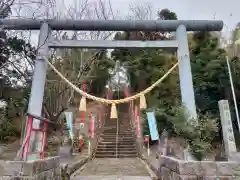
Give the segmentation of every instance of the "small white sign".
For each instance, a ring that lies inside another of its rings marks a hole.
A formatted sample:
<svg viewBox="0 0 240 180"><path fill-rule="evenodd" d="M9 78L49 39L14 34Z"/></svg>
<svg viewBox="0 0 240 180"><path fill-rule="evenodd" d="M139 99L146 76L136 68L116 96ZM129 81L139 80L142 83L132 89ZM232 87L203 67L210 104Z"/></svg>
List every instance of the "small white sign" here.
<svg viewBox="0 0 240 180"><path fill-rule="evenodd" d="M84 127L84 123L80 123L80 128L83 129Z"/></svg>

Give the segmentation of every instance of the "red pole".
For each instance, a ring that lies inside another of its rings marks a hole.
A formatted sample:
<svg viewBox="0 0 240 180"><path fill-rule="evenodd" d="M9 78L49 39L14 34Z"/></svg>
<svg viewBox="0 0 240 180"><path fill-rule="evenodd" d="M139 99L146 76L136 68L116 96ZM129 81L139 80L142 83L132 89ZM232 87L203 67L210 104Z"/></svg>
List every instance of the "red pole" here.
<svg viewBox="0 0 240 180"><path fill-rule="evenodd" d="M32 116L28 116L28 126L26 127L28 127L26 135L27 139L28 137L26 144L24 148L24 159L27 160L27 156L29 152L30 148L30 139L32 130L33 118Z"/></svg>

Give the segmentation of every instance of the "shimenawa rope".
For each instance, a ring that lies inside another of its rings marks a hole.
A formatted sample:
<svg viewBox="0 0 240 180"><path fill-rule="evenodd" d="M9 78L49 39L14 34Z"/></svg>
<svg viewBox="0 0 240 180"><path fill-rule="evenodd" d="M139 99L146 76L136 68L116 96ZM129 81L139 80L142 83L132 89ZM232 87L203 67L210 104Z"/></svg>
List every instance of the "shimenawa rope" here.
<svg viewBox="0 0 240 180"><path fill-rule="evenodd" d="M47 58L44 58L45 60L48 64L61 79L62 79L77 92L81 94L82 96L82 98L80 102L80 106L79 110L82 111L86 111L86 98L88 99L92 99L92 100L107 104L111 104L112 105L111 110L111 118L117 118L116 104L119 104L126 103L133 100L140 98L140 109L145 109L146 107L146 103L145 94L149 93L149 92L165 79L179 64L179 61L175 64L159 79L149 87L144 90L140 92L135 95L122 99L115 100L111 100L98 97L91 95L78 88L77 86L73 84L56 69L52 63L51 64Z"/></svg>
<svg viewBox="0 0 240 180"><path fill-rule="evenodd" d="M161 78L151 85L151 86L135 95L122 99L114 100L110 100L94 96L87 93L80 89L76 86L73 84L58 71L47 59L45 59L48 64L54 71L57 74L68 84L76 91L82 95L82 96L86 96L87 99L91 99L102 103L109 104L119 104L128 102L132 100L134 100L138 98L142 95L144 95L148 93L153 89L167 77L178 65L179 64L178 62L167 71Z"/></svg>

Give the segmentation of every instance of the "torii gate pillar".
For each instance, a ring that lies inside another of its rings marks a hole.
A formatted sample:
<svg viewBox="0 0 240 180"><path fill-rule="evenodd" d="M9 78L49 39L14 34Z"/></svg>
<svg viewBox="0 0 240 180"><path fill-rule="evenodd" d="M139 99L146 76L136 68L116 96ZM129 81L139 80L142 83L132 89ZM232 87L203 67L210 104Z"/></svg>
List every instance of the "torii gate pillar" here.
<svg viewBox="0 0 240 180"><path fill-rule="evenodd" d="M186 108L188 115L195 119L197 118L197 114L196 109L194 92L191 67L189 51L187 35L186 27L182 25L181 25L177 28L176 33L176 38L178 42L178 48L177 52L179 63L179 77L180 81L181 97L182 103Z"/></svg>
<svg viewBox="0 0 240 180"><path fill-rule="evenodd" d="M45 61L43 57L48 58L49 52L48 42L48 38L51 32L51 31L48 24L44 22L41 26L39 35L38 46L38 53L35 62L35 66L33 75L31 91L28 108L28 113L38 117L41 117L42 113L42 109L43 103L45 84L48 65L46 61ZM40 152L41 150L41 138L43 137L39 137L39 135L41 133L33 132L30 138L30 152ZM40 121L35 119L33 119L33 123L32 127L36 129L39 129L40 125ZM34 155L30 155L27 157L22 157L25 159L23 160L36 159L37 154L32 154ZM26 152L28 147L24 148L25 155L27 154Z"/></svg>

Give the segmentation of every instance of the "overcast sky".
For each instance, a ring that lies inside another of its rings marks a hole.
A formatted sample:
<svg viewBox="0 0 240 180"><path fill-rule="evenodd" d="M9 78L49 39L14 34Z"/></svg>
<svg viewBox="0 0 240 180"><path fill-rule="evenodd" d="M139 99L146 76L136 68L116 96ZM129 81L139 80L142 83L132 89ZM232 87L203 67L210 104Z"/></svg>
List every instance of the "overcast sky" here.
<svg viewBox="0 0 240 180"><path fill-rule="evenodd" d="M155 9L156 11L160 9L167 8L176 13L179 19L185 19L183 20L192 19L190 20L199 19L212 19L216 19L223 20L229 27L233 28L235 25L240 19L240 12L239 8L240 2L239 0L201 0L203 1L195 0L112 0L112 5L114 9L119 9L121 13L125 13L125 12L128 8L129 4L140 3L140 2L147 3L151 3Z"/></svg>
<svg viewBox="0 0 240 180"><path fill-rule="evenodd" d="M196 20L200 19L204 20L211 19L216 19L223 20L225 24L231 28L235 27L236 23L240 20L240 0L202 0L203 1L195 0L111 0L112 4L112 8L116 11L119 10L120 14L124 15L127 14L130 5L134 4L147 3L151 4L154 10L156 11L160 9L167 8L176 13L179 19L188 20L186 19ZM64 0L66 5L70 4L72 0ZM91 0L94 1L99 1L97 0Z"/></svg>
<svg viewBox="0 0 240 180"><path fill-rule="evenodd" d="M160 9L167 8L176 13L179 19L184 20L207 20L214 19L223 20L226 26L231 29L235 27L236 25L240 20L240 1L238 0L201 0L203 1L195 0L112 0L112 4L114 9L120 9L121 14L122 13L127 13L125 12L128 8L129 4L133 4L139 2L147 3L151 3L153 7L156 11Z"/></svg>

